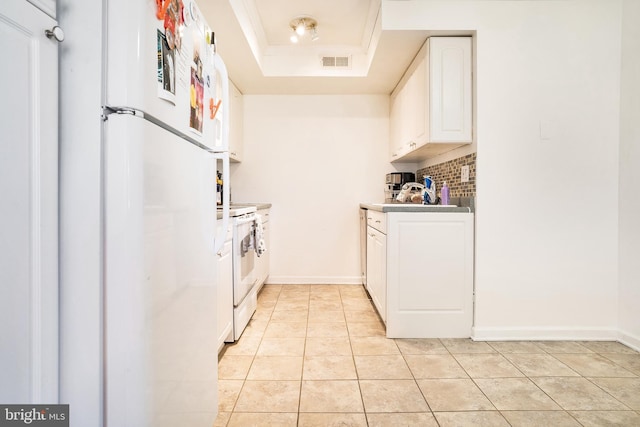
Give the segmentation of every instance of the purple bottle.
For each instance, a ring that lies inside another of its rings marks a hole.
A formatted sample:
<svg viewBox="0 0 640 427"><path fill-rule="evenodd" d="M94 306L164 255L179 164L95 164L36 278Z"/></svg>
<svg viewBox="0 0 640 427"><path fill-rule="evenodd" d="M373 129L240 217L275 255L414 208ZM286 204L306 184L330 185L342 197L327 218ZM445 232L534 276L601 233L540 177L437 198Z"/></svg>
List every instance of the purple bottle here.
<svg viewBox="0 0 640 427"><path fill-rule="evenodd" d="M446 183L446 181L445 180L441 189L441 204L444 205L449 205L449 188Z"/></svg>

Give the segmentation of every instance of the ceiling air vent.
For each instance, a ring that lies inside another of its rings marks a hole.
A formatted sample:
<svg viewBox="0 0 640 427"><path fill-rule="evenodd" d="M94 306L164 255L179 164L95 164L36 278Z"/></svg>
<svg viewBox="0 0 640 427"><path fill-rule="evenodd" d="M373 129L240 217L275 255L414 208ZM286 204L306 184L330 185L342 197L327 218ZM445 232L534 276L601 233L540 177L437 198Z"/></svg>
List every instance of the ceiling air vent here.
<svg viewBox="0 0 640 427"><path fill-rule="evenodd" d="M350 56L322 56L322 64L323 68L350 68Z"/></svg>

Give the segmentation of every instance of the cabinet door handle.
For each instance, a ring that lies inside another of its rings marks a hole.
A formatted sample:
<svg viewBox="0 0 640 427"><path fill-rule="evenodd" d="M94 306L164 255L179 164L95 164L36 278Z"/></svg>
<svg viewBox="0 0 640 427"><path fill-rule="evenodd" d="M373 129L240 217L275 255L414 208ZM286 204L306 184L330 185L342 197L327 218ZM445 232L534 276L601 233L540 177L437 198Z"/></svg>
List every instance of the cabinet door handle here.
<svg viewBox="0 0 640 427"><path fill-rule="evenodd" d="M56 40L58 42L63 42L65 38L65 35L63 30L59 26L55 26L51 29L48 29L44 31L45 34L47 38Z"/></svg>

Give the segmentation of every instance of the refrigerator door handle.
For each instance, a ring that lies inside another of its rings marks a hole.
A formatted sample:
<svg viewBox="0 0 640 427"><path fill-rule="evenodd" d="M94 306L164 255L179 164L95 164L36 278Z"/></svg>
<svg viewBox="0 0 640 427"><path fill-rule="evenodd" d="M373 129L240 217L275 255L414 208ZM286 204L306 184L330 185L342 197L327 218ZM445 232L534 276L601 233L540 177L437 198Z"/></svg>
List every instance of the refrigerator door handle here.
<svg viewBox="0 0 640 427"><path fill-rule="evenodd" d="M216 231L214 243L214 253L216 253L222 249L226 238L227 228L229 223L230 197L230 191L228 187L223 193L223 198L222 202L223 206L222 212L223 210L222 227ZM223 184L228 186L229 180L229 156L228 152L213 152L214 158L222 160L222 176Z"/></svg>
<svg viewBox="0 0 640 427"><path fill-rule="evenodd" d="M154 116L139 109L127 107L109 106L102 106L102 114L101 116L103 121L107 121L111 114L128 115L143 119L160 127L188 142L206 151L211 151L210 148L202 144L190 136L185 134L173 127L167 124Z"/></svg>

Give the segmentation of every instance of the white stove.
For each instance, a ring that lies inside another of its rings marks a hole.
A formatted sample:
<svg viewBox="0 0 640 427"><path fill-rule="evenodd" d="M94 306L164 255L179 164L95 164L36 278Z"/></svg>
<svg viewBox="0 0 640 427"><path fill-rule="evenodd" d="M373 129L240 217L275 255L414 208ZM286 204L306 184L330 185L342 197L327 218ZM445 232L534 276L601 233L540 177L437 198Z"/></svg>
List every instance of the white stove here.
<svg viewBox="0 0 640 427"><path fill-rule="evenodd" d="M256 246L255 237L256 206L240 206L230 205L230 219L232 226L233 239L232 248L233 276L233 339L238 340L257 307L257 279L255 267L257 258L255 250ZM221 216L221 209L218 209L218 216Z"/></svg>

